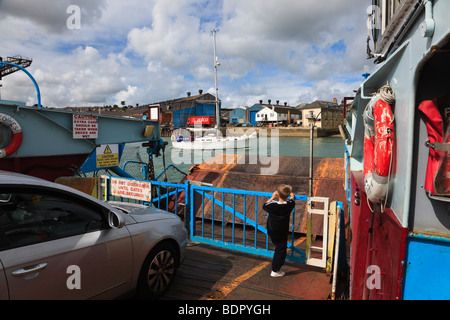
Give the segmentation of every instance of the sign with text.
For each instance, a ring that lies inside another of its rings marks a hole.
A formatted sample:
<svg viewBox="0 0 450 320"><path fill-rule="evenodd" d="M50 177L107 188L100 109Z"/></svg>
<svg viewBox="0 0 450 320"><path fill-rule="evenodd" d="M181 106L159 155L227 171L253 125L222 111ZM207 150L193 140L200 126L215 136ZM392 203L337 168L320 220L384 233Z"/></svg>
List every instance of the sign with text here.
<svg viewBox="0 0 450 320"><path fill-rule="evenodd" d="M119 145L117 144L110 144L106 145L102 145L96 148L96 162L97 168L101 168L114 167L119 165Z"/></svg>
<svg viewBox="0 0 450 320"><path fill-rule="evenodd" d="M73 139L94 139L98 138L98 117L96 116L85 115L81 115L73 114Z"/></svg>
<svg viewBox="0 0 450 320"><path fill-rule="evenodd" d="M150 202L151 200L151 183L149 182L124 179L111 177L111 195Z"/></svg>

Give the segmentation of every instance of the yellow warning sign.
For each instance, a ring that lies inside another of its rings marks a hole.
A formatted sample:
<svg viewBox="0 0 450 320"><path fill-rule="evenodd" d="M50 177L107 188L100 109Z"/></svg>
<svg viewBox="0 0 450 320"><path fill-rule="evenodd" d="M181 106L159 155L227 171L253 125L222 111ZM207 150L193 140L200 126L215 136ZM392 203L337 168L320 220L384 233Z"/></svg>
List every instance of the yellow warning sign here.
<svg viewBox="0 0 450 320"><path fill-rule="evenodd" d="M118 166L119 164L119 151L118 144L115 144L111 145L102 145L96 148L96 156L97 168L102 168Z"/></svg>

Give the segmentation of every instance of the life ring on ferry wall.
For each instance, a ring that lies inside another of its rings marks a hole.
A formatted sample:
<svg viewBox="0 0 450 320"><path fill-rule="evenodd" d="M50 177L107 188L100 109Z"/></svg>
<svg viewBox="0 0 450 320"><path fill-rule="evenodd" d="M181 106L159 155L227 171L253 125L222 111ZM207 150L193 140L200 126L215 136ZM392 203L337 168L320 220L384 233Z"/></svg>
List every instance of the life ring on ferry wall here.
<svg viewBox="0 0 450 320"><path fill-rule="evenodd" d="M387 198L392 162L394 139L394 118L391 106L394 102L394 94L390 86L386 84L371 100L367 106L364 115L365 134L364 135L364 176L365 190L367 197L370 202L375 204Z"/></svg>
<svg viewBox="0 0 450 320"><path fill-rule="evenodd" d="M9 128L13 136L10 143L5 147L0 150L0 158L5 158L15 153L19 148L22 142L23 138L23 134L22 129L19 123L15 119L8 115L0 113L0 124L2 124Z"/></svg>

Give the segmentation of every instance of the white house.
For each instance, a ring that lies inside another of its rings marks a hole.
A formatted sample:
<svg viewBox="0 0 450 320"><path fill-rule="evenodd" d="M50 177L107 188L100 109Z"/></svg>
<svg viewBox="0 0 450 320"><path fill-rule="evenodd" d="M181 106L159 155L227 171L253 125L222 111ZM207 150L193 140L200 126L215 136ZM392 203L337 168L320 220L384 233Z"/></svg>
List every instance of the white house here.
<svg viewBox="0 0 450 320"><path fill-rule="evenodd" d="M302 119L302 112L299 110L294 108L277 106L273 105L274 106L269 106L265 107L256 113L256 121L259 122L274 123L281 122L285 124L288 124Z"/></svg>

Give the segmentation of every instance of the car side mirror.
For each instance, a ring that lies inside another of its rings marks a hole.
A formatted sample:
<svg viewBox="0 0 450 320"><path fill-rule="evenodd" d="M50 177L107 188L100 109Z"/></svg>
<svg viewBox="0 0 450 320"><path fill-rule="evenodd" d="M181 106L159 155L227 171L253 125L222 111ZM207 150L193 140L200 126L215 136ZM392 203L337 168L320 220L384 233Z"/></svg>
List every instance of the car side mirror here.
<svg viewBox="0 0 450 320"><path fill-rule="evenodd" d="M112 211L109 211L108 216L108 223L111 228L122 228L125 224L125 222L122 216Z"/></svg>

